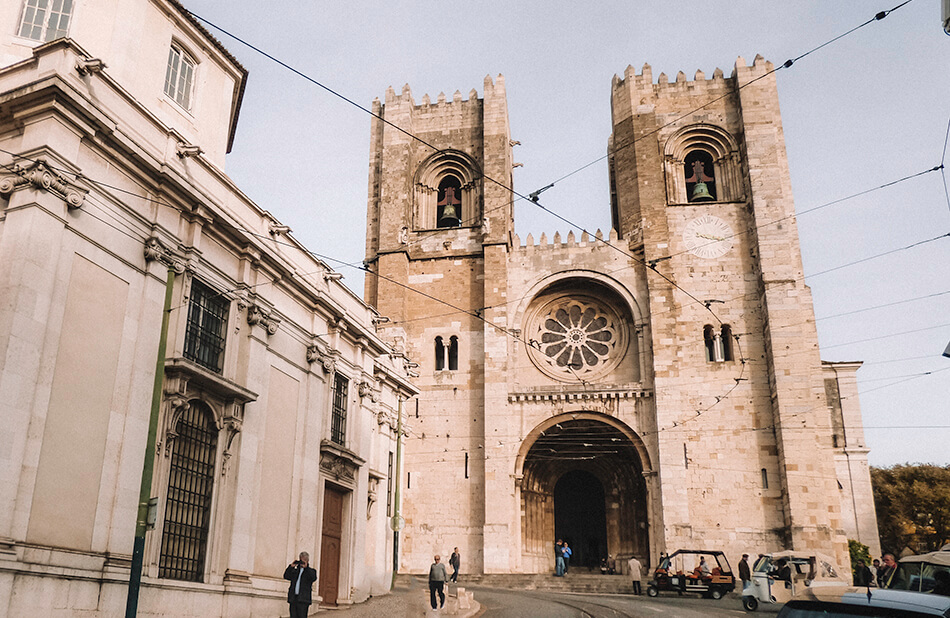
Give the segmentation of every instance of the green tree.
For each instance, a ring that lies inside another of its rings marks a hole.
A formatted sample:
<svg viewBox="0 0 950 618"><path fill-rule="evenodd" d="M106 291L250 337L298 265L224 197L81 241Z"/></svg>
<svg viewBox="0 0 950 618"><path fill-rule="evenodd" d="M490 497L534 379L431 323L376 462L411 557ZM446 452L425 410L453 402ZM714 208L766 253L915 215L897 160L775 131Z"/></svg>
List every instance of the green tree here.
<svg viewBox="0 0 950 618"><path fill-rule="evenodd" d="M863 544L856 540L852 539L848 539L848 543L852 575L856 574L858 560L864 560L866 566L871 566L871 560L868 546Z"/></svg>
<svg viewBox="0 0 950 618"><path fill-rule="evenodd" d="M917 553L935 551L950 541L950 466L910 465L905 464L886 468L871 468L871 476L881 544L884 551L897 555L906 547Z"/></svg>

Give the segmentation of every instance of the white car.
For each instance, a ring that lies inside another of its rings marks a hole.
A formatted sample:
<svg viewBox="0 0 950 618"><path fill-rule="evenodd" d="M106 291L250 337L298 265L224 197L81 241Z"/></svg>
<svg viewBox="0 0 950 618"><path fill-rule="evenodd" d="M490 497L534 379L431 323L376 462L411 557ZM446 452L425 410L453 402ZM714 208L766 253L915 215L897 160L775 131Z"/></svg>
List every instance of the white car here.
<svg viewBox="0 0 950 618"><path fill-rule="evenodd" d="M860 587L828 587L810 588L799 594L786 604L779 614L777 618L847 618L854 617L887 618L922 618L939 617L950 618L950 597L918 592Z"/></svg>

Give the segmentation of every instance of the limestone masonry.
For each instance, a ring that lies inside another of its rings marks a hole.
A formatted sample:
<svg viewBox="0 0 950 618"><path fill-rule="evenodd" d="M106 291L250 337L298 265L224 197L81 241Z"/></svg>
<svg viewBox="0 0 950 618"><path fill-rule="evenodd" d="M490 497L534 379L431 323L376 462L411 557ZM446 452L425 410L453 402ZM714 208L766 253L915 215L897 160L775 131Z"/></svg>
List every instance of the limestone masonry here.
<svg viewBox="0 0 950 618"><path fill-rule="evenodd" d="M485 79L482 93L416 102L408 86L373 103L375 114L421 139L413 139L377 119L372 124L366 256L366 301L391 320L379 334L419 363L418 400L408 401L402 510L401 569L423 572L433 554L461 547L464 571L492 573L553 571L555 539L569 541L575 565L595 565L608 556L654 564L660 553L683 547L724 550L735 565L742 553L806 547L834 555L848 565L847 538L859 539L877 552L876 524L855 383L859 363L824 363L820 360L810 289L805 285L773 66L757 57L750 66L740 57L731 75L653 77L649 65L612 80L612 133L608 142L612 231L521 238L514 234L511 141L503 76Z"/></svg>

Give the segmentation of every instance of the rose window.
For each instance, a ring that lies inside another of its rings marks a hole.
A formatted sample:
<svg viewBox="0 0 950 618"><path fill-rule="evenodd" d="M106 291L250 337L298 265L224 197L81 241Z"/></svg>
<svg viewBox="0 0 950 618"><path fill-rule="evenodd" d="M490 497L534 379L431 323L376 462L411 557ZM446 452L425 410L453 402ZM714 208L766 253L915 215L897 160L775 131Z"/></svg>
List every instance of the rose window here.
<svg viewBox="0 0 950 618"><path fill-rule="evenodd" d="M615 311L593 298L561 297L546 304L536 313L533 321L535 325L529 340L529 353L537 366L548 373L564 380L607 371L619 361L617 351L622 349L623 331L619 317Z"/></svg>

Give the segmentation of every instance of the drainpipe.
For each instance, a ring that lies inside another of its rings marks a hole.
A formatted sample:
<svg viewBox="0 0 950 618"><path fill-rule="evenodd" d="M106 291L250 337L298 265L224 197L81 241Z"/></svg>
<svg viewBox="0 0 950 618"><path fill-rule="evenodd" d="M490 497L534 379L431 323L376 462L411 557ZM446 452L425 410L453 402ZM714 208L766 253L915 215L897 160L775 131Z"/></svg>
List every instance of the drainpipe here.
<svg viewBox="0 0 950 618"><path fill-rule="evenodd" d="M158 419L162 397L167 337L175 276L174 266L169 264L167 274L161 332L158 349L147 440L141 482L130 576L125 617L136 618L146 533L150 527L149 523L151 490L153 474Z"/></svg>
<svg viewBox="0 0 950 618"><path fill-rule="evenodd" d="M393 531L393 572L391 586L391 590L395 587L395 582L399 567L399 542L400 532L404 525L404 521L400 514L401 510L400 496L401 478L402 423L402 415L403 399L399 395L397 410L397 426L396 430L397 434L395 476L394 514L391 520L391 527Z"/></svg>

